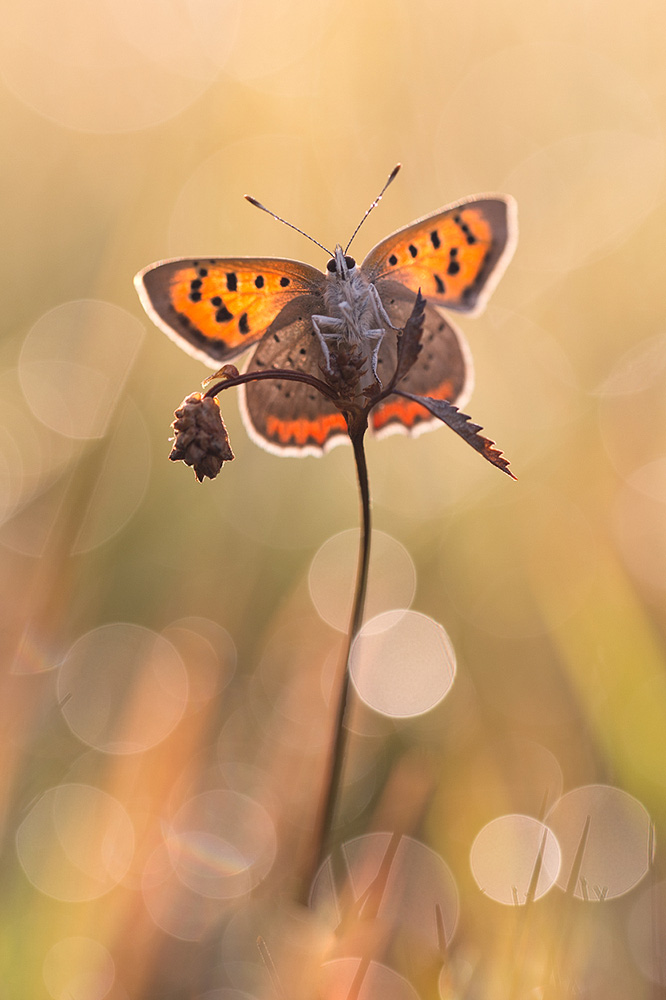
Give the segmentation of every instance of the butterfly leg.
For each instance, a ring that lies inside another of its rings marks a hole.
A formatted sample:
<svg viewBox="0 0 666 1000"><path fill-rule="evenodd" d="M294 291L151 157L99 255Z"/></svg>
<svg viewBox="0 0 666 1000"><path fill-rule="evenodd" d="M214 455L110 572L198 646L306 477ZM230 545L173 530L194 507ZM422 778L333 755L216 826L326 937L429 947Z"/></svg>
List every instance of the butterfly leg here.
<svg viewBox="0 0 666 1000"><path fill-rule="evenodd" d="M397 329L393 325L384 307L377 289L371 282L368 287L368 291L371 299L374 312L378 323L386 328L393 330Z"/></svg>
<svg viewBox="0 0 666 1000"><path fill-rule="evenodd" d="M381 328L366 331L366 336L368 343L372 346L372 351L370 360L372 373L380 389L382 388L382 383L377 371L378 359L379 350L385 334L385 330Z"/></svg>
<svg viewBox="0 0 666 1000"><path fill-rule="evenodd" d="M331 317L320 315L312 315L311 320L313 328L319 340L325 360L327 371L332 372L330 360L330 353L328 341L339 341L342 331L342 325L340 320Z"/></svg>

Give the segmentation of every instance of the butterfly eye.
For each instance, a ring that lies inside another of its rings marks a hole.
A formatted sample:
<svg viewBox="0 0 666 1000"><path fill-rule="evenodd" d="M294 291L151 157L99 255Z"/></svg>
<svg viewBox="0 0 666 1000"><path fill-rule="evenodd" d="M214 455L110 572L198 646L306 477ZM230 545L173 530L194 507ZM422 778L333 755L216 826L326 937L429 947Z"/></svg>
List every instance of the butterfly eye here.
<svg viewBox="0 0 666 1000"><path fill-rule="evenodd" d="M356 266L356 262L354 258L350 256L345 256L345 262L347 266L350 270Z"/></svg>
<svg viewBox="0 0 666 1000"><path fill-rule="evenodd" d="M332 258L328 261L327 266L327 270L332 273L335 273L336 269L336 263L335 258Z"/></svg>

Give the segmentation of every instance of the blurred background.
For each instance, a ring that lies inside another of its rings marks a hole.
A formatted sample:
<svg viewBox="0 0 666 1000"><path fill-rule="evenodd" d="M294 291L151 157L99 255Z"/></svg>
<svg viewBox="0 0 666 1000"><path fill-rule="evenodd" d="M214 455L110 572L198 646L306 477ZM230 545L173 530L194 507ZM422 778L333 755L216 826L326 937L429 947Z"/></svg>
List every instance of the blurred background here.
<svg viewBox="0 0 666 1000"><path fill-rule="evenodd" d="M657 997L666 987L666 888L660 844L666 819L666 392L664 133L666 17L662 3L400 0L100 0L6 4L0 46L5 311L0 356L0 604L2 608L0 981L7 998L242 1000L287 997ZM172 412L208 373L147 321L131 284L135 271L164 256L250 254L294 257L324 268L320 250L244 202L247 191L328 246L347 239L397 161L404 169L355 241L358 260L385 234L458 198L494 190L516 196L521 224L517 253L482 317L458 320L473 352L477 386L466 409L511 460L514 484L447 431L367 443L376 533L368 616L382 616L360 662L336 854L320 872L313 891L316 918L290 902L307 865L330 732L330 696L350 599L359 516L351 449L302 460L272 457L248 441L232 391L222 401L236 458L212 484L167 461ZM372 935L334 935L346 894L360 897L392 858Z"/></svg>

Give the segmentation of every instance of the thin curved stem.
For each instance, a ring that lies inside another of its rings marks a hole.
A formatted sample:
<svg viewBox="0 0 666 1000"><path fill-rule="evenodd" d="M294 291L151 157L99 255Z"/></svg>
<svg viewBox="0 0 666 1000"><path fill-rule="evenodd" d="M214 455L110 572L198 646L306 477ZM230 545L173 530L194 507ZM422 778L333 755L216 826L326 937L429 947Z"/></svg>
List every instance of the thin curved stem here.
<svg viewBox="0 0 666 1000"><path fill-rule="evenodd" d="M311 884L328 848L332 826L341 788L346 755L348 732L344 724L348 705L349 683L349 662L353 643L362 625L367 588L371 539L371 506L367 465L363 441L367 423L360 421L355 425L350 423L349 431L354 453L359 491L361 524L357 569L353 602L343 657L340 662L340 678L337 686L338 698L333 738L329 752L328 765L314 835L314 848L311 865L301 890L301 902L306 903Z"/></svg>
<svg viewBox="0 0 666 1000"><path fill-rule="evenodd" d="M310 385L323 395L332 400L337 399L337 392L319 378L297 370L289 369L269 369L242 373L225 379L212 385L204 394L205 397L214 397L224 390L236 387L249 382L265 380L296 381Z"/></svg>

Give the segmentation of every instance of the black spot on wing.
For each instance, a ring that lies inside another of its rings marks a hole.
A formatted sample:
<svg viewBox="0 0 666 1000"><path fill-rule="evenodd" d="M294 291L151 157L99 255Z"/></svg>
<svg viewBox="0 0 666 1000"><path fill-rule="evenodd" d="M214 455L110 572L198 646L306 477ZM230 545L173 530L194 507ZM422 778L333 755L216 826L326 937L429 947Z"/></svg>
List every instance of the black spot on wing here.
<svg viewBox="0 0 666 1000"><path fill-rule="evenodd" d="M246 335L249 331L249 326L247 312L243 312L240 317L238 323L239 330L241 334Z"/></svg>
<svg viewBox="0 0 666 1000"><path fill-rule="evenodd" d="M228 352L228 345L224 340L207 336L200 331L185 314L181 313L176 310L172 310L174 316L176 320L175 327L180 326L186 339L192 344L202 349L208 356L223 359Z"/></svg>
<svg viewBox="0 0 666 1000"><path fill-rule="evenodd" d="M477 242L477 238L471 230L467 223L464 222L460 214L455 214L453 217L453 221L459 226L469 245L473 245Z"/></svg>
<svg viewBox="0 0 666 1000"><path fill-rule="evenodd" d="M226 284L229 291L235 292L237 289L237 276L235 272L231 272L226 274Z"/></svg>

